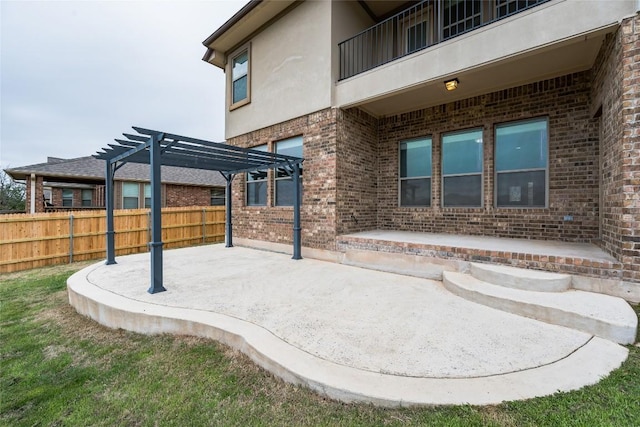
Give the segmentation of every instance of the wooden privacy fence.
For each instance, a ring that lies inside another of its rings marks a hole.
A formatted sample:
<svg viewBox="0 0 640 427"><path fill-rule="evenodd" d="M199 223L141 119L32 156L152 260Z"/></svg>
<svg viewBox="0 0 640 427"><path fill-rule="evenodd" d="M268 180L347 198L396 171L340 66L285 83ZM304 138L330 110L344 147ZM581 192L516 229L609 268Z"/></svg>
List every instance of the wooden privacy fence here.
<svg viewBox="0 0 640 427"><path fill-rule="evenodd" d="M60 213L18 214L0 216L0 273L24 270L49 265L77 261L106 258L106 211L101 210ZM165 248L175 248L224 241L225 231L225 206L210 206L205 207L162 208L162 238ZM149 209L114 210L116 256L148 251L147 243L150 241L151 221Z"/></svg>

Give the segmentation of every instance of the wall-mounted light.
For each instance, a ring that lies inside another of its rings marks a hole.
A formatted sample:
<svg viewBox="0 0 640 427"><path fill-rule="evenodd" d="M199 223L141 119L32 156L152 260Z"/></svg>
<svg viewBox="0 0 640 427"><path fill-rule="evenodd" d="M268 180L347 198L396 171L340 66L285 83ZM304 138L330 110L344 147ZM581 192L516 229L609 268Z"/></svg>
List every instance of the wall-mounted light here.
<svg viewBox="0 0 640 427"><path fill-rule="evenodd" d="M449 80L444 82L445 86L448 91L452 91L456 89L458 87L459 81L456 77L455 79Z"/></svg>

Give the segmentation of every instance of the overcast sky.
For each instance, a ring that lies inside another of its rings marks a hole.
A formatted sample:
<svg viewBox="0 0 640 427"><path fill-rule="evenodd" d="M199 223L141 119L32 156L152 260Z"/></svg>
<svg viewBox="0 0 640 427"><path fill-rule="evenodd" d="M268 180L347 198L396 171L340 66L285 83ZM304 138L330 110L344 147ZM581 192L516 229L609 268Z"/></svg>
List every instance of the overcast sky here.
<svg viewBox="0 0 640 427"><path fill-rule="evenodd" d="M44 162L48 156L68 158L90 155L110 143L133 125L215 141L224 141L224 72L201 60L205 50L202 42L245 4L247 0L170 1L0 1L0 109L0 168L15 167Z"/></svg>

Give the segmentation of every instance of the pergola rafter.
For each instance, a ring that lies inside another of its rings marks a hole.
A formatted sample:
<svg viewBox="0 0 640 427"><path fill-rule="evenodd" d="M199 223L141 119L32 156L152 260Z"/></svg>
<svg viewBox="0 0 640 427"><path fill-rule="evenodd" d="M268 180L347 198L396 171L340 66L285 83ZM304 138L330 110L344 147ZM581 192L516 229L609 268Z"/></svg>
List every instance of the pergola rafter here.
<svg viewBox="0 0 640 427"><path fill-rule="evenodd" d="M232 247L231 184L236 174L276 169L283 170L294 179L294 190L293 259L301 259L301 241L300 210L301 198L300 179L302 158L244 148L137 127L133 127L137 134L123 133L124 139L118 138L114 140L116 144L110 144L92 157L106 161L106 187L105 202L107 213L107 264L115 264L115 238L113 210L114 206L113 178L116 170L126 162L151 164L151 216L152 240L149 244L151 249L151 285L148 292L153 293L164 291L162 269L161 210L161 165L219 171L226 180L226 247Z"/></svg>

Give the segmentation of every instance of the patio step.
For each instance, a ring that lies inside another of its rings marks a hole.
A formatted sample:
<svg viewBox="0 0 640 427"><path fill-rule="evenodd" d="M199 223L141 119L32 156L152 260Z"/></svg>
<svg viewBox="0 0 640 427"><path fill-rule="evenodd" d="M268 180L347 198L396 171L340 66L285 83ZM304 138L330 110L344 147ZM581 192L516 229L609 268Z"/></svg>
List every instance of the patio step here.
<svg viewBox="0 0 640 427"><path fill-rule="evenodd" d="M531 291L552 292L561 292L569 290L571 286L572 279L571 275L545 272L492 264L488 264L470 263L470 272L472 276L482 281L501 286L511 288Z"/></svg>
<svg viewBox="0 0 640 427"><path fill-rule="evenodd" d="M500 286L483 281L469 274L443 271L443 285L453 293L465 299L497 309L549 323L571 328L585 332L622 344L630 344L635 342L638 318L634 311L623 299L606 295L574 290L558 292L531 291Z"/></svg>

